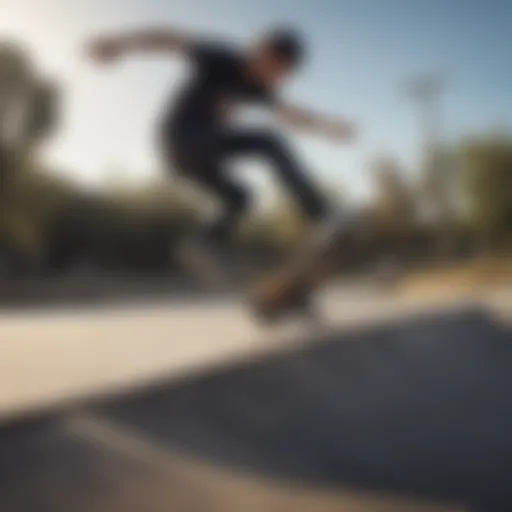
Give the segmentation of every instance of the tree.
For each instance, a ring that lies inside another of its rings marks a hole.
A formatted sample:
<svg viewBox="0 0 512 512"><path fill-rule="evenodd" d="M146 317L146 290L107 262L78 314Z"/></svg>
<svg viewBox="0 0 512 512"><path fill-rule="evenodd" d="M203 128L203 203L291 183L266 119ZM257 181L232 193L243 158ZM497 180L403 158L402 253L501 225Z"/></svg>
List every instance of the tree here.
<svg viewBox="0 0 512 512"><path fill-rule="evenodd" d="M415 221L415 205L414 196L411 188L404 178L404 174L399 164L393 159L389 157L381 157L376 159L373 165L373 170L376 186L376 195L373 206L375 214L376 220L382 228L388 231L398 233L403 233L409 229L411 224Z"/></svg>
<svg viewBox="0 0 512 512"><path fill-rule="evenodd" d="M59 91L56 85L39 75L34 65L23 48L13 44L3 43L0 47L0 170L3 180L2 184L5 189L6 180L16 174L17 169L21 169L27 160L58 124L58 107Z"/></svg>
<svg viewBox="0 0 512 512"><path fill-rule="evenodd" d="M512 136L500 136L484 137L466 142L462 147L464 180L465 201L470 222L482 242L488 247L500 247L512 243Z"/></svg>
<svg viewBox="0 0 512 512"><path fill-rule="evenodd" d="M19 45L4 42L0 44L0 231L3 247L16 247L17 251L27 254L36 254L40 248L42 232L41 225L44 218L40 208L45 201L53 197L49 190L55 190L54 186L47 187L48 180L41 180L37 173L32 172L36 167L37 151L51 131L57 124L58 90L56 86L40 76L26 51Z"/></svg>

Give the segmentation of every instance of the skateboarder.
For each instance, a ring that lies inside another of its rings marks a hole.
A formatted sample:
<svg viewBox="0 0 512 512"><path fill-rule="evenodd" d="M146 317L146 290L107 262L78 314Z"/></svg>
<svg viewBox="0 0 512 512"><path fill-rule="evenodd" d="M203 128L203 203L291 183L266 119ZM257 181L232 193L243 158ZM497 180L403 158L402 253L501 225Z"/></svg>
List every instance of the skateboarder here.
<svg viewBox="0 0 512 512"><path fill-rule="evenodd" d="M316 224L330 218L327 203L312 181L310 173L304 170L279 134L269 130L238 128L231 123L231 114L238 105L260 104L269 108L282 120L295 127L343 142L351 141L355 132L348 122L318 115L306 109L290 105L279 98L279 88L299 69L305 58L305 45L299 33L287 28L268 31L247 49L196 37L180 30L149 28L95 38L89 43L89 53L99 63L111 63L128 54L158 52L183 57L189 62L192 73L180 95L164 113L160 126L160 144L166 163L214 194L223 204L221 215L207 225L194 242L202 247L227 241L241 215L247 211L251 203L250 192L231 179L226 170L226 159L240 156L257 156L266 158L282 183L295 197L305 215Z"/></svg>

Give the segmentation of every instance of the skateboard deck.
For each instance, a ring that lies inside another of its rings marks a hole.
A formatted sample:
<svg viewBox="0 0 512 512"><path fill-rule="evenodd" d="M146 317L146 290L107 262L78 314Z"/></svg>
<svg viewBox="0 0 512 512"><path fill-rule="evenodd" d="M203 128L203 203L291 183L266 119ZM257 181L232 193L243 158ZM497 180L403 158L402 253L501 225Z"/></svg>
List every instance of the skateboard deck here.
<svg viewBox="0 0 512 512"><path fill-rule="evenodd" d="M305 246L280 268L267 278L255 290L252 297L253 308L258 317L268 321L274 321L291 314L298 314L311 313L310 308L313 294L329 275L332 270L337 248L344 232L344 227L340 225L326 233L315 233L312 239L308 240Z"/></svg>

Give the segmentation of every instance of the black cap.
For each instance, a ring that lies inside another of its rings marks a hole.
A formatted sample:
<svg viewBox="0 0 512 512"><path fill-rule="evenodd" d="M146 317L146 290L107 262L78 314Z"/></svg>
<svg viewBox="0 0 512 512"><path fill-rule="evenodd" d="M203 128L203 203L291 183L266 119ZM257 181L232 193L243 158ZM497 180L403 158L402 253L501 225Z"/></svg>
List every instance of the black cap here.
<svg viewBox="0 0 512 512"><path fill-rule="evenodd" d="M288 28L278 28L268 32L265 38L266 42L275 54L284 59L294 66L300 65L303 61L305 57L305 44L302 35L296 30Z"/></svg>

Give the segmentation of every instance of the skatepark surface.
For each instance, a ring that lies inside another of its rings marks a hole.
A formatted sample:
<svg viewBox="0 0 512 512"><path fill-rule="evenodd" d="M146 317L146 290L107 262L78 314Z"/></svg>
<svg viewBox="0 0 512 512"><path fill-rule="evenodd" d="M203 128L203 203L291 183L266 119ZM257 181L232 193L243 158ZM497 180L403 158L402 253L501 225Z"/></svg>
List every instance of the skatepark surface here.
<svg viewBox="0 0 512 512"><path fill-rule="evenodd" d="M476 297L414 299L345 291L328 293L324 299L329 326L322 332L309 332L297 323L266 329L253 322L241 303L229 300L215 303L158 305L18 314L5 313L0 324L0 413L4 422L0 430L0 510L5 511L63 511L264 510L289 511L512 510L512 401L511 291L503 290Z"/></svg>

